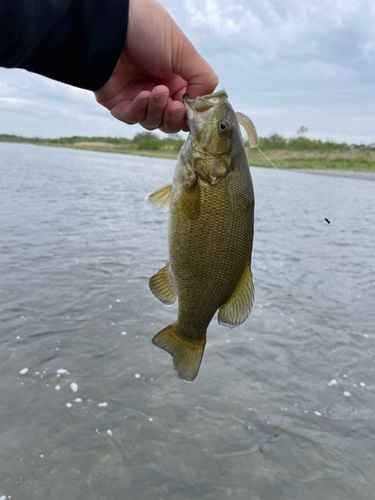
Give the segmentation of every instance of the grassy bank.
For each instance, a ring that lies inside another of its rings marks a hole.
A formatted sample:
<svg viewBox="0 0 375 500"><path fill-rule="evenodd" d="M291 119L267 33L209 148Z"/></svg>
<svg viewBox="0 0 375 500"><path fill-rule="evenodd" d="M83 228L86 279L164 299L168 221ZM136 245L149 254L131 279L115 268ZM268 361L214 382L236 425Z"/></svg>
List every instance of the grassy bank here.
<svg viewBox="0 0 375 500"><path fill-rule="evenodd" d="M363 145L340 143L308 139L304 134L307 130L302 126L297 136L288 139L276 134L259 139L259 147L276 166L280 168L339 170L370 172L375 172L375 144ZM150 132L144 132L136 135L133 139L106 137L64 137L56 139L26 138L20 136L0 134L0 142L26 143L45 146L62 147L77 149L154 157L172 159L176 159L184 141L178 134L161 138ZM245 141L250 166L271 167L270 163L265 159L259 151L249 148Z"/></svg>
<svg viewBox="0 0 375 500"><path fill-rule="evenodd" d="M357 151L359 150L345 152L341 151L332 151L326 154L317 152L297 151L292 152L284 150L269 150L264 152L269 159L279 168L319 169L324 170L344 170L348 171L375 172L375 151ZM256 150L246 148L248 154L249 164L254 166L271 167L270 163Z"/></svg>

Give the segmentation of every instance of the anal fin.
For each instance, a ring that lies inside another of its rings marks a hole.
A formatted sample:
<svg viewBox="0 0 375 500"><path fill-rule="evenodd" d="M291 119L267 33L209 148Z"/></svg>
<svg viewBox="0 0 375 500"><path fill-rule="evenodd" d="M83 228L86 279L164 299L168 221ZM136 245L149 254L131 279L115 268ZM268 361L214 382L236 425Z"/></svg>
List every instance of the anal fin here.
<svg viewBox="0 0 375 500"><path fill-rule="evenodd" d="M254 287L252 279L252 274L249 265L246 265L245 269L233 293L226 303L219 308L218 320L219 324L232 328L241 324L246 320L250 313L252 308L254 297Z"/></svg>
<svg viewBox="0 0 375 500"><path fill-rule="evenodd" d="M160 301L166 305L172 305L176 301L177 297L177 293L175 289L169 267L169 263L165 263L167 264L149 279L149 287L152 292Z"/></svg>
<svg viewBox="0 0 375 500"><path fill-rule="evenodd" d="M168 184L156 190L148 195L145 200L145 204L156 210L167 212L169 211L170 201L171 197L172 185Z"/></svg>
<svg viewBox="0 0 375 500"><path fill-rule="evenodd" d="M192 382L196 377L200 367L205 346L206 341L204 337L201 341L191 340L179 335L174 323L168 326L158 333L152 340L153 344L163 349L172 355L175 372L179 378L187 382Z"/></svg>

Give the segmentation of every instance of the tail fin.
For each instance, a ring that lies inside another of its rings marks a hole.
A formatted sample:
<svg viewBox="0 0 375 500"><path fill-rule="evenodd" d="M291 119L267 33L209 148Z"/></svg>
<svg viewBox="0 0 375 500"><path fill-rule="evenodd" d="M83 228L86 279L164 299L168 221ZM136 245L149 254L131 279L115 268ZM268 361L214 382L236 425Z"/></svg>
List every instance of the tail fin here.
<svg viewBox="0 0 375 500"><path fill-rule="evenodd" d="M186 338L179 335L175 327L175 322L162 330L152 340L153 344L165 350L172 355L176 375L181 379L187 382L192 382L195 378L199 370L206 342L205 338L200 341L192 340Z"/></svg>

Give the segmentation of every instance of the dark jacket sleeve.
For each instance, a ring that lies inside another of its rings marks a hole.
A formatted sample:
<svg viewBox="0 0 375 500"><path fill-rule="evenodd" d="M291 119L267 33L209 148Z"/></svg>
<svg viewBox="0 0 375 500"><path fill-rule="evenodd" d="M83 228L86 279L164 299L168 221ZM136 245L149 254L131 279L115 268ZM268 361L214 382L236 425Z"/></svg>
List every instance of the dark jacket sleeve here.
<svg viewBox="0 0 375 500"><path fill-rule="evenodd" d="M11 68L22 68L64 83L90 90L98 90L108 81L117 62L125 42L128 17L128 0L0 0L0 66Z"/></svg>

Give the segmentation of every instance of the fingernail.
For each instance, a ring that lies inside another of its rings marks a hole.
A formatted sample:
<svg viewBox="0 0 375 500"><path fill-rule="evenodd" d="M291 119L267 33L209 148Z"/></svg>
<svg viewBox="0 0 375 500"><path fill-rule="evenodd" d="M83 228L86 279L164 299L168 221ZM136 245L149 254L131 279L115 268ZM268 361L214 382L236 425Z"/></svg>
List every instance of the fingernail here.
<svg viewBox="0 0 375 500"><path fill-rule="evenodd" d="M185 113L184 110L178 110L177 112L171 113L170 118L172 122L177 122L181 121Z"/></svg>
<svg viewBox="0 0 375 500"><path fill-rule="evenodd" d="M148 100L149 100L148 96L145 96L141 98L139 102L139 108L144 109L146 109L148 104Z"/></svg>
<svg viewBox="0 0 375 500"><path fill-rule="evenodd" d="M158 107L163 107L166 105L168 98L168 94L164 94L156 96L155 97L155 102Z"/></svg>

